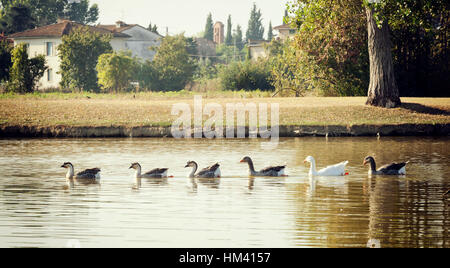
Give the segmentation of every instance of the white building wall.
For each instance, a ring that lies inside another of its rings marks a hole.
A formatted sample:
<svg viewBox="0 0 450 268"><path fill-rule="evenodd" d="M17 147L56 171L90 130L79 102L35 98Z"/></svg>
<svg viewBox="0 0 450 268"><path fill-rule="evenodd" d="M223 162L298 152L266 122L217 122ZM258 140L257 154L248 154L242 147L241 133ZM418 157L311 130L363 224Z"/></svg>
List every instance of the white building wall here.
<svg viewBox="0 0 450 268"><path fill-rule="evenodd" d="M160 47L162 37L159 35L149 31L141 26L135 26L122 32L132 37L128 38L125 43L126 49L131 51L133 56L140 58L144 60L151 60L155 57L156 51L149 49L152 47Z"/></svg>
<svg viewBox="0 0 450 268"><path fill-rule="evenodd" d="M29 45L28 52L30 58L40 55L45 55L46 63L48 70L44 74L44 75L39 81L37 86L40 89L59 88L62 78L60 73L59 75L60 67L60 59L58 55L57 47L63 42L61 38L31 38L29 39L18 39L14 40L14 45L21 43L26 43ZM111 41L111 45L114 51L120 51L127 50L126 42L126 38L113 38ZM51 55L47 55L47 42L53 43L53 47Z"/></svg>

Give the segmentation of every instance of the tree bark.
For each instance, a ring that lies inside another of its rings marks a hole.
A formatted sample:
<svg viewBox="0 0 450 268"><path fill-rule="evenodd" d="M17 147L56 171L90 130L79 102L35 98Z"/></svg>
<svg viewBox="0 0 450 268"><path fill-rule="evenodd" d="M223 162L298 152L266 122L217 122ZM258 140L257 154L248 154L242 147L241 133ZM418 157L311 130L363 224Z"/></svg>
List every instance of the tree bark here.
<svg viewBox="0 0 450 268"><path fill-rule="evenodd" d="M388 108L393 108L401 104L398 88L394 74L394 70L392 56L390 36L388 23L385 21L380 29L377 25L373 15L373 11L370 7L366 7L368 30L368 45L370 65L370 81L368 93L367 105L378 106Z"/></svg>

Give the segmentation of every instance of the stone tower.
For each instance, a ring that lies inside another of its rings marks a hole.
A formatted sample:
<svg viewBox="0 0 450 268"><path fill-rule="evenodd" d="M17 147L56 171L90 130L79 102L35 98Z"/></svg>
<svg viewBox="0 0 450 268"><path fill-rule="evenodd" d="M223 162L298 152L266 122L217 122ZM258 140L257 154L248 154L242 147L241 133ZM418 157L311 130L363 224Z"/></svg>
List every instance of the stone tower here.
<svg viewBox="0 0 450 268"><path fill-rule="evenodd" d="M219 21L214 24L214 36L213 40L216 44L220 44L224 43L224 24L221 22Z"/></svg>

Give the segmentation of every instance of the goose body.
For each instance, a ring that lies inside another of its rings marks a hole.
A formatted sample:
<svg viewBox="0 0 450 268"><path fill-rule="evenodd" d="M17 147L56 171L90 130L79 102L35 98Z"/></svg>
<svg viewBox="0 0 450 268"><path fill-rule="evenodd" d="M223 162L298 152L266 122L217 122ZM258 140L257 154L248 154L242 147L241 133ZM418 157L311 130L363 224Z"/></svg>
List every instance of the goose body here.
<svg viewBox="0 0 450 268"><path fill-rule="evenodd" d="M247 156L243 158L240 162L243 163L247 163L249 167L249 170L250 176L256 176L275 177L286 176L285 174L285 170L286 166L275 166L267 167L259 171L255 170L253 162L251 158Z"/></svg>
<svg viewBox="0 0 450 268"><path fill-rule="evenodd" d="M100 174L101 170L99 168L87 169L76 174L74 174L74 166L70 162L66 162L60 167L68 169L68 171L66 175L66 179L73 185L73 181L75 181L82 184L95 184L99 183L101 178Z"/></svg>
<svg viewBox="0 0 450 268"><path fill-rule="evenodd" d="M189 161L185 167L185 168L190 167L192 167L192 171L189 176L191 178L220 178L221 176L220 165L217 163L209 167L207 167L196 173L198 169L198 164L194 161Z"/></svg>
<svg viewBox="0 0 450 268"><path fill-rule="evenodd" d="M346 165L350 162L346 161L337 164L328 166L318 171L316 169L316 164L315 160L312 156L308 156L304 161L305 163L308 162L310 163L310 168L309 175L312 176L344 176L348 173L345 172Z"/></svg>
<svg viewBox="0 0 450 268"><path fill-rule="evenodd" d="M373 157L369 156L364 159L363 165L366 165L368 162L370 166L369 173L368 171L369 175L406 175L406 166L408 162L398 163L394 163L388 164L383 166L378 169L376 169L376 163Z"/></svg>
<svg viewBox="0 0 450 268"><path fill-rule="evenodd" d="M141 173L142 171L141 165L138 163L132 163L129 169L134 169L136 170L135 177L138 178L165 178L169 177L167 175L168 169L166 168L157 168L143 174Z"/></svg>

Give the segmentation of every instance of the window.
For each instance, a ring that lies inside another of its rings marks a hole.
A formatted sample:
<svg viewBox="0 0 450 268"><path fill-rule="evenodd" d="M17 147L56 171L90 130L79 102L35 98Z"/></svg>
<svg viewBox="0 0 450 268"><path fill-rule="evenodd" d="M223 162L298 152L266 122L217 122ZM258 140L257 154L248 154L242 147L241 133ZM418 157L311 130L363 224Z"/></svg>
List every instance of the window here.
<svg viewBox="0 0 450 268"><path fill-rule="evenodd" d="M52 81L53 77L52 76L52 69L48 69L47 72L47 79L49 82Z"/></svg>
<svg viewBox="0 0 450 268"><path fill-rule="evenodd" d="M46 42L46 55L49 56L53 56L53 42Z"/></svg>

